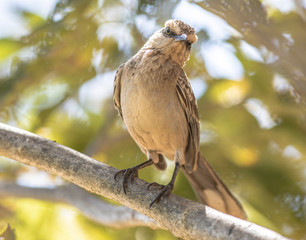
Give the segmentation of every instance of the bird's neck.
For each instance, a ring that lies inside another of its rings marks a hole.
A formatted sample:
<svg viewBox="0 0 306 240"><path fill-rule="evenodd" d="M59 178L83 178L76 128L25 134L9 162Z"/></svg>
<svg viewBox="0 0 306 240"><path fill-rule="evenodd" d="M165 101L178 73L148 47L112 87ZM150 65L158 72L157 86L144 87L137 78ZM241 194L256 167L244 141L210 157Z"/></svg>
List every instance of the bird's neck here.
<svg viewBox="0 0 306 240"><path fill-rule="evenodd" d="M144 46L139 52L143 57L152 56L157 56L159 59L159 61L166 61L171 60L176 63L180 66L183 67L188 59L189 57L189 52L182 46L177 47L161 48L156 47Z"/></svg>
<svg viewBox="0 0 306 240"><path fill-rule="evenodd" d="M161 84L164 86L176 85L177 79L181 69L180 65L168 56L164 55L163 53L158 50L154 49L142 49L129 61L128 65L137 70L137 75L142 77L136 79L140 80L139 83L144 82L147 89L151 89L157 88ZM143 77L144 78L148 77L149 75L150 81L143 81Z"/></svg>

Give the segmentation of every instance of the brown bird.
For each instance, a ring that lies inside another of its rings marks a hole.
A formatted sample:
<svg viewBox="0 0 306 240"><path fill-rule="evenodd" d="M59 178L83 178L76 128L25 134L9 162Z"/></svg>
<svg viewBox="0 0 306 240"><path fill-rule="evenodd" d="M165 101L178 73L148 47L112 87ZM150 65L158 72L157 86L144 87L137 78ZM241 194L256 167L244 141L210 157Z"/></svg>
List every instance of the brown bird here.
<svg viewBox="0 0 306 240"><path fill-rule="evenodd" d="M246 218L245 212L240 204L217 175L200 152L199 148L200 124L197 103L188 79L182 68L189 57L191 45L197 41L197 37L193 28L179 20L168 20L163 28L154 33L136 55L120 66L116 74L114 84L114 103L130 134L140 148L147 156L147 161L134 167L117 172L115 178L120 174L124 174L123 187L125 194L128 181L138 176L138 170L153 164L160 170L166 169L166 163L164 156L175 161L175 168L171 181L165 186L160 185L161 191L152 203L150 207L171 193L174 187L174 182L180 168L181 168L192 186L197 196L202 203L225 213L244 219Z"/></svg>

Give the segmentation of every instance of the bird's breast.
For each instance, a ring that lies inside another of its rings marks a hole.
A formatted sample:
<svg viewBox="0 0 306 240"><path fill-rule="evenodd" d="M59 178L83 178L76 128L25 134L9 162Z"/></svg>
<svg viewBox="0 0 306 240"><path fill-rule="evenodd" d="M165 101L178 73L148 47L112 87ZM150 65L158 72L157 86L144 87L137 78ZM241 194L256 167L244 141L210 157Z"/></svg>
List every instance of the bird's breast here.
<svg viewBox="0 0 306 240"><path fill-rule="evenodd" d="M160 74L150 71L137 71L128 73L124 78L123 76L121 96L121 104L124 121L128 130L134 139L143 149L150 150L154 150L164 154L171 158L174 156L176 150L186 145L187 138L187 122L183 111L176 93L175 85L163 82L156 78L160 78ZM181 138L173 138L173 136L181 136ZM186 127L181 127L185 125Z"/></svg>

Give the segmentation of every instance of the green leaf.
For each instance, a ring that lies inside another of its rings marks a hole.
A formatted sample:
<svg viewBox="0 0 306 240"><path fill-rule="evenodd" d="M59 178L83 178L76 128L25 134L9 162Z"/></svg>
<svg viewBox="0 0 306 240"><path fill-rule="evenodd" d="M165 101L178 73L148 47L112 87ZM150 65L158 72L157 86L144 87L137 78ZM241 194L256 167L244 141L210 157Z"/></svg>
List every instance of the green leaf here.
<svg viewBox="0 0 306 240"><path fill-rule="evenodd" d="M0 39L0 61L4 59L13 53L17 51L23 47L25 45L19 41L8 38L2 38L4 39Z"/></svg>
<svg viewBox="0 0 306 240"><path fill-rule="evenodd" d="M25 11L23 10L21 13L21 14L23 18L31 29L34 29L40 26L45 23L45 19L44 19L40 16L31 12Z"/></svg>

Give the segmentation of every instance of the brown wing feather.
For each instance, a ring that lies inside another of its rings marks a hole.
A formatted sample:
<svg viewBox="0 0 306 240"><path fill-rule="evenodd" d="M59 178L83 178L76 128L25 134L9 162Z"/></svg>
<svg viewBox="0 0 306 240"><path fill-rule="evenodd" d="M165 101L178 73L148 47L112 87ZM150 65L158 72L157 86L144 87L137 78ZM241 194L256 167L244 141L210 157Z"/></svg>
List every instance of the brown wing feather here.
<svg viewBox="0 0 306 240"><path fill-rule="evenodd" d="M113 99L113 100L115 107L120 115L123 120L123 116L122 114L120 98L121 88L121 78L124 66L124 64L123 64L117 69L114 81Z"/></svg>
<svg viewBox="0 0 306 240"><path fill-rule="evenodd" d="M188 121L189 133L189 142L187 146L185 154L186 162L182 169L186 176L189 180L196 194L201 202L218 210L246 220L246 215L240 203L231 193L222 181L208 163L199 151L199 121L198 110L196 100L189 82L183 70L178 79L176 90L181 103L186 115Z"/></svg>
<svg viewBox="0 0 306 240"><path fill-rule="evenodd" d="M183 70L182 70L177 81L176 87L176 91L187 119L188 124L189 136L189 141L185 151L186 167L186 171L191 172L196 169L198 156L199 146L199 135L200 137L199 128L199 117L197 105L195 97L188 79Z"/></svg>

